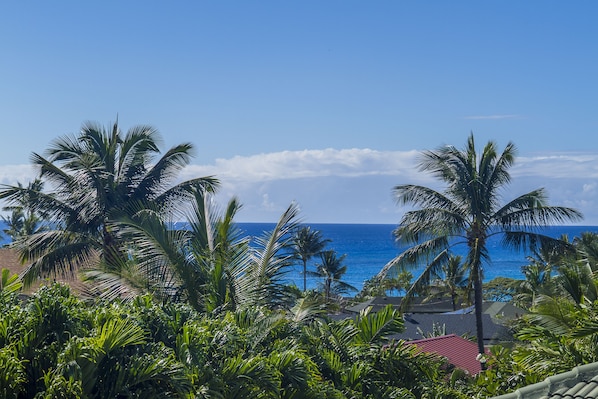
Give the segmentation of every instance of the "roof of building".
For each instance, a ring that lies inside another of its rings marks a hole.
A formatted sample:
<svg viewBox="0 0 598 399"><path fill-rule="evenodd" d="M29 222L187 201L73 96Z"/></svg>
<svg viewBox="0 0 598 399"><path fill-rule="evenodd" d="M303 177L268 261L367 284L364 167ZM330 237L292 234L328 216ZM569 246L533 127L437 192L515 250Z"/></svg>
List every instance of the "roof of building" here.
<svg viewBox="0 0 598 399"><path fill-rule="evenodd" d="M414 344L424 352L435 353L446 358L450 364L466 371L472 375L476 375L482 370L480 362L477 360L478 352L477 344L454 334L417 340L408 342L408 344Z"/></svg>
<svg viewBox="0 0 598 399"><path fill-rule="evenodd" d="M576 367L567 372L546 378L544 381L524 387L518 389L514 392L496 397L493 399L593 399L598 398L598 362Z"/></svg>
<svg viewBox="0 0 598 399"><path fill-rule="evenodd" d="M452 302L450 298L430 299L419 297L411 298L407 311L411 313L441 313L448 312L453 310ZM351 307L349 307L345 310L357 313L368 307L372 307L372 312L376 312L382 309L388 305L398 307L402 304L403 297L393 297L381 296L379 297L375 297Z"/></svg>
<svg viewBox="0 0 598 399"><path fill-rule="evenodd" d="M396 339L411 340L422 339L431 335L445 335L454 334L463 337L476 337L476 325L475 314L404 314L404 324L405 330L401 333L391 336ZM494 322L489 314L482 314L482 320L484 327L484 341L486 345L513 340L512 334L508 328Z"/></svg>
<svg viewBox="0 0 598 399"><path fill-rule="evenodd" d="M511 320L520 317L529 312L508 302L503 302L485 301L483 304L483 313L488 314L494 319L498 321ZM446 314L469 314L475 312L475 306L469 306L469 307L450 312Z"/></svg>

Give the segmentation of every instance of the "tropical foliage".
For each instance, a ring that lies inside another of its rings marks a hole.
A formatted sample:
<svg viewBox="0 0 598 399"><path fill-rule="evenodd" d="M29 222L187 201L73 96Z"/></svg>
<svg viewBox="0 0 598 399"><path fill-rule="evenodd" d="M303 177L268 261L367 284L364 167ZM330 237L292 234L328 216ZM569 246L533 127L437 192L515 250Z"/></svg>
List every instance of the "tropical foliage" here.
<svg viewBox="0 0 598 399"><path fill-rule="evenodd" d="M1 217L6 226L3 232L9 238L11 242L21 238L41 232L48 228L43 224L44 216L33 210L35 202L35 193L43 190L43 183L39 178L28 184L25 189L20 182L18 184L19 194L14 198L13 205L3 207L2 210L10 213L6 216Z"/></svg>
<svg viewBox="0 0 598 399"><path fill-rule="evenodd" d="M447 373L443 359L417 352L413 346L391 341L390 336L402 329L402 317L389 307L375 315L365 311L356 318L335 322L326 320L306 302L288 310L273 310L259 306L253 306L234 311L223 311L218 316L200 313L185 304L156 302L150 295L140 296L132 301L84 302L74 297L66 286L54 285L39 290L26 303L21 303L13 292L0 303L2 315L0 322L0 363L3 371L0 381L3 397L78 398L132 397L263 398L383 398L462 397L457 391L440 383Z"/></svg>

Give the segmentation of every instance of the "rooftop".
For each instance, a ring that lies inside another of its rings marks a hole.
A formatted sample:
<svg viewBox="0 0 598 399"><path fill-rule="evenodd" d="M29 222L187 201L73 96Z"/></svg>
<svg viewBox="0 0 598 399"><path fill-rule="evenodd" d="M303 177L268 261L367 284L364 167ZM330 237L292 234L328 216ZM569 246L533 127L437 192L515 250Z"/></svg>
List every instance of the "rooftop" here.
<svg viewBox="0 0 598 399"><path fill-rule="evenodd" d="M495 397L494 399L593 399L598 398L598 362L576 367L570 371L547 378L542 382L520 388L511 393Z"/></svg>
<svg viewBox="0 0 598 399"><path fill-rule="evenodd" d="M393 335L391 338L407 340L418 340L431 335L447 335L454 334L463 337L475 337L477 332L475 314L423 314L404 314L404 331ZM512 334L508 328L496 323L489 314L483 314L482 319L484 327L484 339L485 345L490 345L513 340Z"/></svg>
<svg viewBox="0 0 598 399"><path fill-rule="evenodd" d="M435 353L446 358L450 364L466 371L472 375L476 375L482 370L480 362L477 360L478 352L477 344L454 334L406 342L415 345L424 352L431 353Z"/></svg>

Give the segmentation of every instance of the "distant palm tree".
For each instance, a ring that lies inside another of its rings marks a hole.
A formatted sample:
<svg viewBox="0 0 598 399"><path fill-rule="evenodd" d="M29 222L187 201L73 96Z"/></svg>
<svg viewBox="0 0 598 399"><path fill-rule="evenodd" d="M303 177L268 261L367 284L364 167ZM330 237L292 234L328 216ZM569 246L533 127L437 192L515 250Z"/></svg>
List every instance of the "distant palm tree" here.
<svg viewBox="0 0 598 399"><path fill-rule="evenodd" d="M339 295L353 291L358 291L355 287L341 280L347 270L347 266L343 264L346 254L338 257L335 250L327 250L320 253L321 263L317 264L316 272L310 272L311 275L324 279L322 286L326 302L328 302L333 294Z"/></svg>
<svg viewBox="0 0 598 399"><path fill-rule="evenodd" d="M47 158L35 153L31 156L33 164L39 171L39 178L52 188L51 193L29 187L5 186L0 192L0 196L14 206L24 196L32 199L31 210L45 216L51 229L20 238L13 245L19 250L22 262L31 262L24 280L28 284L40 275L52 272L72 272L81 264L97 258L103 264L113 268L126 263L129 257L122 247L127 238L120 236L115 221L124 216L131 216L147 206L165 215L184 203L183 199L199 188L213 190L219 182L211 177L198 178L173 185L178 173L191 159L192 145L187 143L175 146L158 158L160 137L156 129L148 126L135 126L124 135L120 130L117 123L106 129L94 123L85 123L79 135L65 136L55 140L46 152Z"/></svg>
<svg viewBox="0 0 598 399"><path fill-rule="evenodd" d="M43 223L43 216L33 210L33 205L35 202L35 193L40 192L43 188L43 183L40 179L36 179L29 183L25 189L21 183L17 183L17 187L23 189L15 199L12 205L3 207L2 210L10 212L10 216L1 216L2 220L8 227L2 231L13 241L21 237L31 235L48 229Z"/></svg>
<svg viewBox="0 0 598 399"><path fill-rule="evenodd" d="M469 270L466 264L462 263L462 257L457 255L452 255L442 267L439 273L435 273L434 279L439 282L435 287L442 292L448 294L451 298L453 310L457 310L457 298L460 296L467 300L467 294L469 283Z"/></svg>
<svg viewBox="0 0 598 399"><path fill-rule="evenodd" d="M555 247L567 245L561 241L540 233L540 227L553 223L581 219L581 214L572 208L547 206L544 189L531 191L501 205L501 192L511 179L508 171L515 159L515 146L510 142L499 155L494 142L489 142L479 155L476 150L472 133L464 150L459 150L452 146L442 147L435 151L424 152L419 165L421 171L430 172L448 186L443 192L417 185L398 185L393 190L399 205L411 205L416 208L405 213L394 233L398 241L412 246L383 268L379 274L383 275L402 266L422 264L427 259L440 263L450 255L450 247L463 243L469 248L465 259L473 283L478 347L479 353L484 353L482 314L482 289L483 263L490 261L487 245L488 238L498 234L502 235L504 244L513 248L536 248L539 244Z"/></svg>
<svg viewBox="0 0 598 399"><path fill-rule="evenodd" d="M436 258L436 260L425 265L424 269L407 291L404 299L402 302L402 310L406 309L410 301L415 294L423 295L428 295L429 298L447 294L451 297L453 310L457 310L457 298L459 290L466 297L468 297L467 289L470 285L469 273L469 269L466 264L462 263L462 256L448 254L450 255Z"/></svg>
<svg viewBox="0 0 598 399"><path fill-rule="evenodd" d="M302 226L294 232L292 241L294 250L296 257L302 261L303 265L303 291L306 292L307 263L311 258L319 254L330 240L323 238L321 232L317 230L312 230L310 226Z"/></svg>

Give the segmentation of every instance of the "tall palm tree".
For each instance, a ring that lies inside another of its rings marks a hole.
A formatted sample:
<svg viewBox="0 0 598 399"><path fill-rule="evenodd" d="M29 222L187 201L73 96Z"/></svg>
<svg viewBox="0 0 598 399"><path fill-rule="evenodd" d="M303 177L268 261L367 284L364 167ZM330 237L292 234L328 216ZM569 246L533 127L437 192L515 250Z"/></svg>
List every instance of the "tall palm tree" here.
<svg viewBox="0 0 598 399"><path fill-rule="evenodd" d="M508 143L503 152L498 154L495 142L489 141L479 155L476 151L473 134L470 134L464 151L451 146L442 147L434 151L424 151L419 166L421 171L429 172L447 186L443 192L419 185L398 185L393 190L399 205L412 205L415 209L406 212L394 233L399 242L413 246L385 266L380 272L383 276L390 270L407 265L420 264L427 259L437 262L448 257L452 246L463 244L468 247L465 262L468 266L473 284L478 346L479 353L484 354L482 315L482 289L483 265L490 262L487 244L488 237L501 234L505 245L514 249L535 248L541 245L557 247L568 244L543 234L541 227L549 224L581 219L581 214L572 208L547 206L545 189L538 189L522 195L501 206L501 192L511 180L509 169L514 163L516 150L514 144Z"/></svg>
<svg viewBox="0 0 598 399"><path fill-rule="evenodd" d="M80 134L63 136L54 141L46 152L46 157L33 153L32 162L39 172L39 178L52 188L51 192L16 186L5 186L0 192L0 197L13 204L25 195L33 199L32 210L44 215L52 229L24 237L13 244L19 250L22 262L31 262L26 274L25 283L31 283L37 276L51 272L71 272L81 264L99 259L100 263L113 266L126 263L128 256L120 250L123 241L114 222L124 216L128 216L150 205L161 213L173 212L176 206L198 186L212 191L218 184L217 180L211 177L198 178L173 185L179 171L189 163L192 155L192 145L188 143L175 146L158 158L160 137L156 129L149 126L135 126L123 134L116 122L109 129L88 121L83 125Z"/></svg>
<svg viewBox="0 0 598 399"><path fill-rule="evenodd" d="M302 261L303 265L303 291L306 292L307 268L307 262L313 257L319 254L330 240L328 239L324 239L321 232L317 230L312 230L310 226L302 226L293 234L293 248L296 257Z"/></svg>

